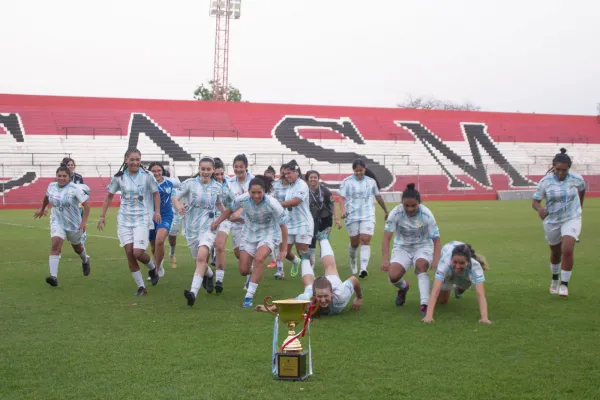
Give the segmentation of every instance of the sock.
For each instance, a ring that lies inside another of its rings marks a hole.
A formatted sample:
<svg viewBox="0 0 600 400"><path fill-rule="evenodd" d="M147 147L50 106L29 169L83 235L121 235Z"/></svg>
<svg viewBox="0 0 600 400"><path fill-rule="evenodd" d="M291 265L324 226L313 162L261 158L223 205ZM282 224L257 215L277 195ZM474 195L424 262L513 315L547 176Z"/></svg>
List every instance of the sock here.
<svg viewBox="0 0 600 400"><path fill-rule="evenodd" d="M552 275L552 280L558 280L559 278L560 267L560 263L558 264L551 264L550 267Z"/></svg>
<svg viewBox="0 0 600 400"><path fill-rule="evenodd" d="M561 284L568 286L568 283L570 279L572 272L573 271L569 271L561 270Z"/></svg>
<svg viewBox="0 0 600 400"><path fill-rule="evenodd" d="M352 248L350 244L348 248L349 252L350 259L352 262L356 262L356 253L358 249L359 248Z"/></svg>
<svg viewBox="0 0 600 400"><path fill-rule="evenodd" d="M147 266L148 270L152 270L156 268L156 265L155 265L153 260L151 258L150 261L146 264L145 265Z"/></svg>
<svg viewBox="0 0 600 400"><path fill-rule="evenodd" d="M430 292L430 281L428 276L427 273L421 273L417 275L417 276L420 295L420 299L421 305L428 305L428 300Z"/></svg>
<svg viewBox="0 0 600 400"><path fill-rule="evenodd" d="M145 287L144 279L140 270L137 271L132 273L133 278L136 283L137 287Z"/></svg>
<svg viewBox="0 0 600 400"><path fill-rule="evenodd" d="M251 278L251 274L247 275L246 281L246 285L248 285L250 282Z"/></svg>
<svg viewBox="0 0 600 400"><path fill-rule="evenodd" d="M291 263L295 265L300 264L300 259L295 255L294 254L294 259L290 262L293 262Z"/></svg>
<svg viewBox="0 0 600 400"><path fill-rule="evenodd" d="M209 267L208 267L205 274L206 274L208 278L212 278L214 275L214 274L211 268Z"/></svg>
<svg viewBox="0 0 600 400"><path fill-rule="evenodd" d="M321 254L321 258L323 258L327 256L333 256L334 254L331 245L327 239L325 239L320 241Z"/></svg>
<svg viewBox="0 0 600 400"><path fill-rule="evenodd" d="M277 261L276 263L277 267L277 271L279 271L283 272L283 270L284 266L283 261Z"/></svg>
<svg viewBox="0 0 600 400"><path fill-rule="evenodd" d="M360 268L362 272L362 270L367 270L370 258L370 246L366 245L361 245L360 248L360 258L361 264Z"/></svg>
<svg viewBox="0 0 600 400"><path fill-rule="evenodd" d="M87 258L86 250L84 246L82 253L78 254L83 262L85 262Z"/></svg>
<svg viewBox="0 0 600 400"><path fill-rule="evenodd" d="M246 298L253 298L254 294L255 294L259 284L250 282L246 293Z"/></svg>
<svg viewBox="0 0 600 400"><path fill-rule="evenodd" d="M407 287L406 283L402 277L401 279L396 282L391 282L390 280L390 283L394 286L399 289L403 289Z"/></svg>
<svg viewBox="0 0 600 400"><path fill-rule="evenodd" d="M202 284L203 278L204 277L198 274L194 274L191 287L191 293L192 291L196 297L197 295L199 290Z"/></svg>
<svg viewBox="0 0 600 400"><path fill-rule="evenodd" d="M170 245L170 256L174 256L175 255L175 251L176 245Z"/></svg>
<svg viewBox="0 0 600 400"><path fill-rule="evenodd" d="M218 281L223 282L224 276L224 272L226 271L219 269L217 269L216 272L216 281Z"/></svg>
<svg viewBox="0 0 600 400"><path fill-rule="evenodd" d="M60 256L58 255L50 255L49 257L49 261L50 275L53 277L57 278L59 261L60 261Z"/></svg>
<svg viewBox="0 0 600 400"><path fill-rule="evenodd" d="M301 276L303 277L306 275L313 275L314 277L314 270L311 264L310 265L310 260L302 260L301 267Z"/></svg>
<svg viewBox="0 0 600 400"><path fill-rule="evenodd" d="M310 260L312 260L314 262L316 250L316 248L309 248L309 250L308 251Z"/></svg>

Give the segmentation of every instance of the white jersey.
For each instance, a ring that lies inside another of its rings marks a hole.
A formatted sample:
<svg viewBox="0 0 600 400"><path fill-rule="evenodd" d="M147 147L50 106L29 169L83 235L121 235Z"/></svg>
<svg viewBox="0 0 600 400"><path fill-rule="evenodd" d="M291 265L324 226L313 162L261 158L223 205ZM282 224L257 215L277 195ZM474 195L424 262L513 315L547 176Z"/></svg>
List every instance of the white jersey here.
<svg viewBox="0 0 600 400"><path fill-rule="evenodd" d="M581 217L582 213L582 209L579 194L587 188L584 180L581 175L573 173L568 173L564 181L559 181L554 173L545 176L541 179L533 196L534 200L545 201L545 206L548 212L548 216L544 220L544 224L562 224L567 221Z"/></svg>
<svg viewBox="0 0 600 400"><path fill-rule="evenodd" d="M429 248L433 248L433 239L440 238L439 228L431 211L425 206L420 203L417 213L411 217L407 215L401 203L391 211L385 225L385 231L394 233L394 248L401 249L412 254L418 249Z"/></svg>
<svg viewBox="0 0 600 400"><path fill-rule="evenodd" d="M292 207L290 211L288 208L289 215L289 219L287 223L288 231L289 235L307 235L312 236L314 232L314 221L310 210L309 195L309 188L305 181L298 178L289 188L286 193L285 200L286 202L297 198L302 200L296 207Z"/></svg>
<svg viewBox="0 0 600 400"><path fill-rule="evenodd" d="M342 312L350 301L354 292L354 287L352 283L349 279L343 282L341 280L338 275L329 275L325 278L330 281L333 291L332 301L330 307L330 314L338 314ZM311 300L313 296L313 285L309 285L302 294L296 297L297 300Z"/></svg>
<svg viewBox="0 0 600 400"><path fill-rule="evenodd" d="M183 233L188 241L197 240L202 233L210 230L210 226L216 219L218 203L222 204L223 192L222 185L213 180L206 184L202 183L199 177L195 177L187 180L182 183L177 195L178 201L183 201L186 205L186 212L183 221L184 228Z"/></svg>
<svg viewBox="0 0 600 400"><path fill-rule="evenodd" d="M475 259L471 257L471 265L466 268L460 275L456 275L452 262L452 252L456 246L464 244L464 243L457 241L453 241L443 246L441 253L441 257L435 274L435 279L448 282L454 282L467 279L474 284L483 282L485 281L484 270L480 263Z"/></svg>
<svg viewBox="0 0 600 400"><path fill-rule="evenodd" d="M363 221L375 221L375 209L373 201L373 196L379 195L379 191L375 180L369 177L365 176L359 181L354 174L344 179L337 194L344 198L344 203L346 210L347 216L345 220L347 224Z"/></svg>
<svg viewBox="0 0 600 400"><path fill-rule="evenodd" d="M247 172L245 181L242 183L239 182L237 176L230 177L225 179L227 183L230 192L234 199L249 191L249 187L250 181L255 177L251 173ZM233 228L237 227L239 230L243 226L243 222L232 222L232 226Z"/></svg>
<svg viewBox="0 0 600 400"><path fill-rule="evenodd" d="M144 226L153 229L154 225L152 219L152 215L154 211L154 202L153 197L154 193L158 192L158 183L152 174L140 168L136 174L132 177L126 168L122 176L117 176L113 177L107 188L109 193L114 194L120 191L121 193L120 207L117 219L118 226L125 228L134 228Z"/></svg>
<svg viewBox="0 0 600 400"><path fill-rule="evenodd" d="M224 180L222 183L216 182L221 185L223 194L222 197L222 202L223 206L230 209L235 199L235 197L231 192L228 185L227 180ZM216 218L220 217L221 213L219 209L217 209L216 212Z"/></svg>
<svg viewBox="0 0 600 400"><path fill-rule="evenodd" d="M286 201L285 200L287 192L290 187L290 185L286 181L285 185L284 182L280 179L273 181L273 190L272 195L280 202Z"/></svg>
<svg viewBox="0 0 600 400"><path fill-rule="evenodd" d="M243 208L245 221L242 232L245 241L251 243L264 242L275 243L281 240L281 234L280 225L285 224L288 219L288 213L283 208L278 201L269 195L265 195L262 202L256 205L247 192L236 198L231 208L233 211Z"/></svg>
<svg viewBox="0 0 600 400"><path fill-rule="evenodd" d="M50 205L52 206L50 220L51 225L62 227L66 231L78 231L82 220L82 217L78 205L88 200L90 192L86 193L80 186L73 183L69 183L62 187L59 186L57 182L49 183L46 193Z"/></svg>

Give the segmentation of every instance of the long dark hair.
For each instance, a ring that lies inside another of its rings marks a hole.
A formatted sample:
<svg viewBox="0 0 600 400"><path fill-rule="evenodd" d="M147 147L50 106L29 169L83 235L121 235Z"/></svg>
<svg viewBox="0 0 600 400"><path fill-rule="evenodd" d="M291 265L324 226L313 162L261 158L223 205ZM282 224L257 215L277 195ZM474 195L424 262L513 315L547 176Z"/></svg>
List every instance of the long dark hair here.
<svg viewBox="0 0 600 400"><path fill-rule="evenodd" d="M554 172L555 166L558 163L564 163L568 164L568 168L571 168L572 164L572 160L569 155L566 154L567 152L566 148L561 148L559 153L557 153L554 157L552 161L552 167L545 173L547 174L551 172Z"/></svg>
<svg viewBox="0 0 600 400"><path fill-rule="evenodd" d="M153 162L149 164L148 169L151 173L151 171L154 166L158 166L161 168L163 177L168 177L171 175L166 170L161 162Z"/></svg>
<svg viewBox="0 0 600 400"><path fill-rule="evenodd" d="M216 159L213 158L209 156L204 156L199 160L199 164L198 165L200 170L200 164L203 162L210 162L213 166L213 168L216 168ZM198 171L194 176L193 174L192 178L195 178L200 176L200 171ZM213 178L212 175L211 178Z"/></svg>
<svg viewBox="0 0 600 400"><path fill-rule="evenodd" d="M289 163L284 164L283 168L288 170L295 171L300 179L302 179L302 173L300 168L298 164L295 159L293 159L288 162Z"/></svg>
<svg viewBox="0 0 600 400"><path fill-rule="evenodd" d="M125 174L124 173L127 168L127 164L125 160L124 160L121 166L118 171L114 176L117 177L121 177ZM141 158L141 152L136 148L130 148L125 152L124 157L126 160L128 156L134 153L136 153L140 155ZM141 164L139 168L143 170L142 171L147 173L146 169Z"/></svg>
<svg viewBox="0 0 600 400"><path fill-rule="evenodd" d="M57 169L55 175L59 173L60 172L66 172L69 177L71 178L71 173L69 169L66 165L67 164L61 163L59 167Z"/></svg>
<svg viewBox="0 0 600 400"><path fill-rule="evenodd" d="M471 257L476 260L481 264L483 270L488 270L488 264L485 256L476 253L475 249L469 244L462 244L454 247L452 254L452 258L456 255L460 255L466 257L470 264Z"/></svg>
<svg viewBox="0 0 600 400"><path fill-rule="evenodd" d="M265 194L271 193L272 189L273 179L269 177L267 177L263 175L255 175L253 179L251 180L249 184L249 188L250 188L254 185L259 185L264 190Z"/></svg>

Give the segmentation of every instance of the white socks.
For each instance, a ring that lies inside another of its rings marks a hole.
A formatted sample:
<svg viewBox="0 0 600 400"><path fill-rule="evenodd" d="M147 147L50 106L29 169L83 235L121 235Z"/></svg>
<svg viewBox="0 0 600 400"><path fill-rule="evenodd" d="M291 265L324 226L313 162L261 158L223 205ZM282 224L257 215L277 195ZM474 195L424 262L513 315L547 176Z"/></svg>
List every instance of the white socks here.
<svg viewBox="0 0 600 400"><path fill-rule="evenodd" d="M87 256L85 247L84 246L82 253L78 254L83 262L85 262L87 260Z"/></svg>
<svg viewBox="0 0 600 400"><path fill-rule="evenodd" d="M206 274L208 278L212 278L214 275L214 273L210 267L207 267Z"/></svg>
<svg viewBox="0 0 600 400"><path fill-rule="evenodd" d="M405 289L407 285L403 278L402 278L396 282L391 282L390 280L390 283L394 286L399 289Z"/></svg>
<svg viewBox="0 0 600 400"><path fill-rule="evenodd" d="M156 266L155 266L154 262L150 257L150 261L149 262L145 264L148 269L148 270L152 270L155 269Z"/></svg>
<svg viewBox="0 0 600 400"><path fill-rule="evenodd" d="M562 270L560 271L561 277L561 282L563 282L568 283L570 279L572 272L573 271L568 271Z"/></svg>
<svg viewBox="0 0 600 400"><path fill-rule="evenodd" d="M356 255L358 248L352 248L350 244L348 248L349 252L350 259L352 262L356 262Z"/></svg>
<svg viewBox="0 0 600 400"><path fill-rule="evenodd" d="M248 287L245 298L253 298L254 294L255 294L259 284L250 282L248 285Z"/></svg>
<svg viewBox="0 0 600 400"><path fill-rule="evenodd" d="M557 264L551 264L550 267L552 275L558 275L560 271L561 264L559 263Z"/></svg>
<svg viewBox="0 0 600 400"><path fill-rule="evenodd" d="M361 245L360 248L360 270L362 271L366 271L367 270L370 258L370 246L368 245Z"/></svg>
<svg viewBox="0 0 600 400"><path fill-rule="evenodd" d="M333 250L330 243L329 243L328 239L324 239L320 241L321 255L321 259L327 256L332 256L334 255Z"/></svg>
<svg viewBox="0 0 600 400"><path fill-rule="evenodd" d="M196 297L197 295L199 290L202 284L203 278L204 277L198 274L194 274L191 287L191 291Z"/></svg>
<svg viewBox="0 0 600 400"><path fill-rule="evenodd" d="M225 271L221 269L217 269L216 272L216 281L224 282L223 281L224 277L224 273Z"/></svg>
<svg viewBox="0 0 600 400"><path fill-rule="evenodd" d="M428 305L428 300L430 292L430 281L428 276L427 273L421 273L417 275L417 276L420 295L420 304L423 305Z"/></svg>
<svg viewBox="0 0 600 400"><path fill-rule="evenodd" d="M50 255L49 258L49 263L50 275L53 277L57 278L59 262L61 256L59 255Z"/></svg>
<svg viewBox="0 0 600 400"><path fill-rule="evenodd" d="M302 260L301 267L301 274L303 278L306 275L314 275L314 270L311 264L309 259L304 259L306 260Z"/></svg>
<svg viewBox="0 0 600 400"><path fill-rule="evenodd" d="M144 280L144 279L140 270L139 270L135 272L132 272L132 276L138 288L141 287L145 287Z"/></svg>

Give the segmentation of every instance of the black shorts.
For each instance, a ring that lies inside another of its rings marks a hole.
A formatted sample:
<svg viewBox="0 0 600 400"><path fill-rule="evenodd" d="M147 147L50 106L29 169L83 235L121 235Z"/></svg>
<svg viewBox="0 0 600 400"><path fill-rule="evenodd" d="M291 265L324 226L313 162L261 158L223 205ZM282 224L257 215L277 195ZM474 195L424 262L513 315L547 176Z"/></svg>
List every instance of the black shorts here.
<svg viewBox="0 0 600 400"><path fill-rule="evenodd" d="M334 217L330 216L329 217L321 218L314 218L314 228L312 241L310 245L309 244L309 248L313 249L316 248L317 236L318 232L320 232L328 228L331 228L333 224L333 218Z"/></svg>

